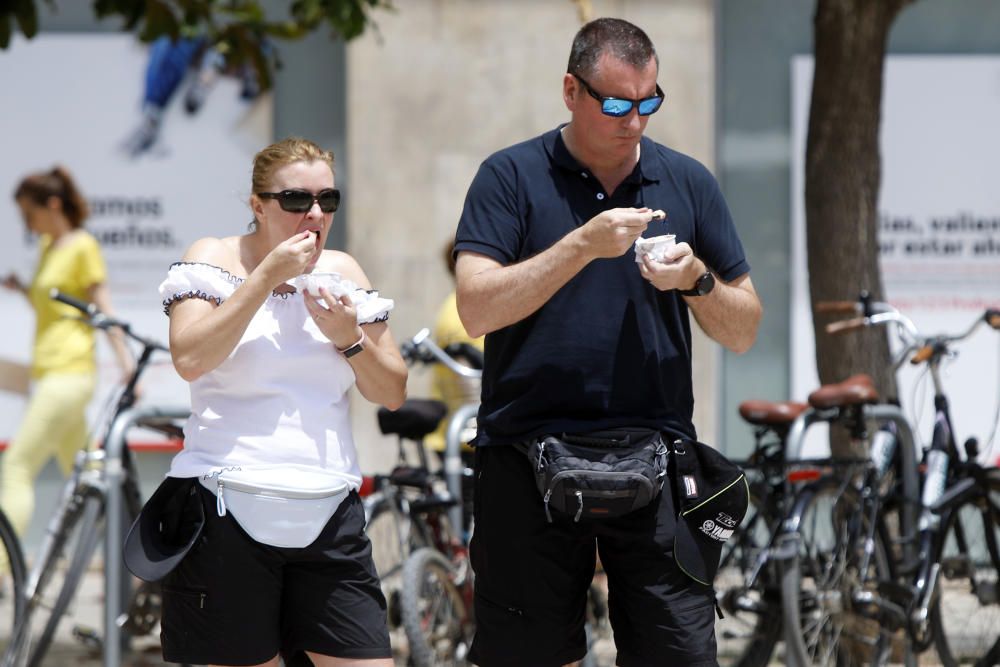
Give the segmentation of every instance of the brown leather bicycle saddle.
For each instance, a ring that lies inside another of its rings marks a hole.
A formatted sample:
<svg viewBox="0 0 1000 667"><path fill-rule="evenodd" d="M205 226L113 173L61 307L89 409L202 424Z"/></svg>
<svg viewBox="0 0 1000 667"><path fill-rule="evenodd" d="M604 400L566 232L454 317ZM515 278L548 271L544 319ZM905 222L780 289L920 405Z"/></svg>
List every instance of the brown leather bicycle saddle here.
<svg viewBox="0 0 1000 667"><path fill-rule="evenodd" d="M808 398L809 404L816 408L821 409L876 403L879 399L878 393L870 376L866 374L858 374L849 377L838 383L824 385L810 394Z"/></svg>
<svg viewBox="0 0 1000 667"><path fill-rule="evenodd" d="M739 406L739 413L744 420L754 425L769 426L778 426L791 424L800 414L810 407L808 404L791 401L772 402L763 400L752 399L741 402Z"/></svg>

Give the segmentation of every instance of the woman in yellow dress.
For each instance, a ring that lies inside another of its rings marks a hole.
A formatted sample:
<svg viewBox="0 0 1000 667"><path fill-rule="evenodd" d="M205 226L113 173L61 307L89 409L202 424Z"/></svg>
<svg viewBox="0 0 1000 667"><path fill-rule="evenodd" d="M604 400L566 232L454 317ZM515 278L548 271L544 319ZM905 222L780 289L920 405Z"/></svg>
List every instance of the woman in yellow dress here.
<svg viewBox="0 0 1000 667"><path fill-rule="evenodd" d="M75 453L87 444L86 409L93 395L96 379L95 344L94 330L79 319L79 311L49 298L52 287L78 299L93 303L106 314L112 314L106 281L106 269L97 240L82 227L88 213L87 204L69 173L58 165L52 170L30 174L23 179L15 190L14 197L28 229L39 236L39 260L32 280L26 285L13 273L2 280L3 287L22 293L33 307L36 319L31 371L32 386L26 413L3 458L0 470L0 505L19 534L23 534L29 524L34 507L34 480L43 466L54 456L65 476L72 467ZM109 337L123 375L131 371L133 363L120 331L112 330Z"/></svg>

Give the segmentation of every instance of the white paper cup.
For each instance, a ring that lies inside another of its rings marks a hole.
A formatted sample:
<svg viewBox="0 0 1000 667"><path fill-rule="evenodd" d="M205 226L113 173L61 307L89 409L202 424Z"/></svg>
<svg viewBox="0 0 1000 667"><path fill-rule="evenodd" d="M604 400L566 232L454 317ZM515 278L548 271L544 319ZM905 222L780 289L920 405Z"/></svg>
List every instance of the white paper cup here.
<svg viewBox="0 0 1000 667"><path fill-rule="evenodd" d="M315 272L298 276L289 281L296 289L307 292L316 297L320 296L320 288L325 287L329 292L335 296L339 296L347 291L341 287L341 274L334 272Z"/></svg>
<svg viewBox="0 0 1000 667"><path fill-rule="evenodd" d="M653 261L664 262L667 250L675 245L675 235L670 234L646 238L640 238L636 240L635 245L636 262L641 264L643 255L649 256Z"/></svg>

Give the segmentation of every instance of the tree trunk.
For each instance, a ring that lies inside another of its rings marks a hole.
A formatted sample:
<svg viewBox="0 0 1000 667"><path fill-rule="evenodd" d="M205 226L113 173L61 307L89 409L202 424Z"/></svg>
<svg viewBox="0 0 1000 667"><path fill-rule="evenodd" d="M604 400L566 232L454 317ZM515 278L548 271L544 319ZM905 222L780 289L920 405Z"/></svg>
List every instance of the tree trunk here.
<svg viewBox="0 0 1000 667"><path fill-rule="evenodd" d="M889 28L901 9L914 0L818 0L814 21L815 65L809 120L805 168L805 202L811 303L827 300L853 300L865 289L878 301L884 297L878 261L878 226L877 201L880 179L879 130L884 60ZM870 373L883 396L895 396L895 379L890 375L888 345L884 328L866 329L839 336L826 335L824 328L832 316L814 312L813 316L817 366L821 383L837 382L854 373ZM847 453L847 440L842 433L834 437L831 446L836 454Z"/></svg>

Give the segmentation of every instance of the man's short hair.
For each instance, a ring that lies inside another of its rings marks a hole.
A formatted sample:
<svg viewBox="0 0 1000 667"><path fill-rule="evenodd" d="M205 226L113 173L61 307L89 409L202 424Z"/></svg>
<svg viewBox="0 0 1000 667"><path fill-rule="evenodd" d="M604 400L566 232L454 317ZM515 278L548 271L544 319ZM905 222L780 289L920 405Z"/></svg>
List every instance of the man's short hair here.
<svg viewBox="0 0 1000 667"><path fill-rule="evenodd" d="M606 51L614 57L637 68L645 67L651 58L655 59L658 67L659 60L652 42L643 30L628 21L615 18L600 18L589 22L580 29L573 40L568 64L567 72L586 77L592 75L596 70L599 59Z"/></svg>

